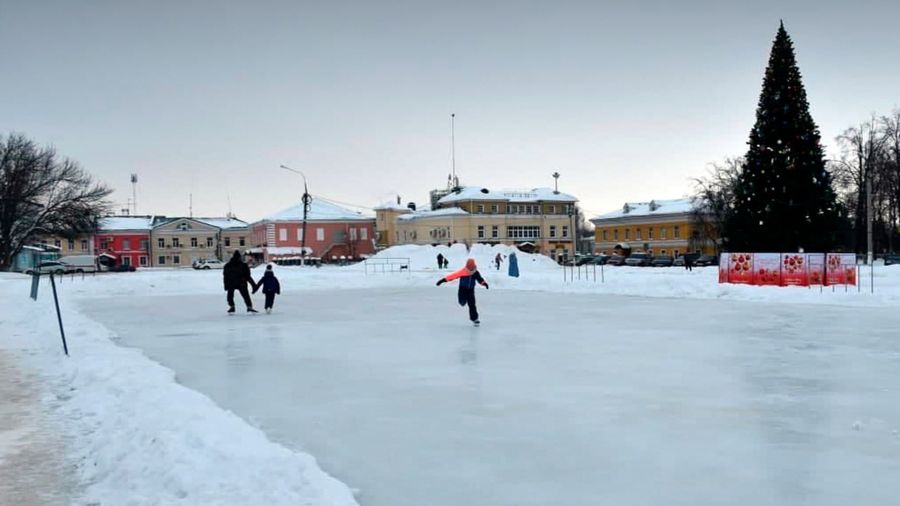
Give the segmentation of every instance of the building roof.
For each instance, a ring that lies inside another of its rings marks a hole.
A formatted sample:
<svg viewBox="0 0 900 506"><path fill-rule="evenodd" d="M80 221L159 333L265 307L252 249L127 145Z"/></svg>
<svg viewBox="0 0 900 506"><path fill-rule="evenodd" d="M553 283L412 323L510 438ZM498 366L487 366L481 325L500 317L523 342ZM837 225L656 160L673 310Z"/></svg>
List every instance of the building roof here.
<svg viewBox="0 0 900 506"><path fill-rule="evenodd" d="M600 220L632 217L649 216L690 213L694 208L693 199L689 198L680 198L682 199L659 200L653 200L649 202L630 202L625 204L618 210L597 216L592 220Z"/></svg>
<svg viewBox="0 0 900 506"><path fill-rule="evenodd" d="M309 211L307 214L307 221L372 221L374 217L355 211L348 209L320 197L313 196ZM262 221L302 221L303 217L303 204L301 203L264 218Z"/></svg>
<svg viewBox="0 0 900 506"><path fill-rule="evenodd" d="M222 217L218 218L189 218L196 221L225 230L234 229L245 228L249 227L249 224L243 221L233 217Z"/></svg>
<svg viewBox="0 0 900 506"><path fill-rule="evenodd" d="M528 202L546 201L551 202L573 202L578 201L574 196L560 192L558 193L549 188L519 189L512 189L490 190L486 188L467 186L454 191L438 200L438 204L445 204L471 200L478 201L493 201Z"/></svg>
<svg viewBox="0 0 900 506"><path fill-rule="evenodd" d="M398 216L396 220L401 220L405 221L428 218L450 216L466 215L470 214L461 208L453 207L443 208L433 210L427 210L417 211Z"/></svg>
<svg viewBox="0 0 900 506"><path fill-rule="evenodd" d="M411 211L408 207L402 204L399 204L395 201L389 201L375 207L374 210L388 210L407 211Z"/></svg>
<svg viewBox="0 0 900 506"><path fill-rule="evenodd" d="M153 227L156 217L152 216L108 216L100 219L98 225L98 230L102 232L127 231L137 230L142 231L148 231Z"/></svg>

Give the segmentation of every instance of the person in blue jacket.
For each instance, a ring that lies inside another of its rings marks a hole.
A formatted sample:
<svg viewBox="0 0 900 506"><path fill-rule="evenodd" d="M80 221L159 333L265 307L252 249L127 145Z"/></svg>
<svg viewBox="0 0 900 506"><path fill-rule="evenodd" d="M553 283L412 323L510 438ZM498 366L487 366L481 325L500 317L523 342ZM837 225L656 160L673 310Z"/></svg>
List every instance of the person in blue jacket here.
<svg viewBox="0 0 900 506"><path fill-rule="evenodd" d="M267 314L270 314L273 308L275 296L280 293L280 284L278 280L275 276L271 265L268 265L263 276L257 284L257 289L254 289L254 294L260 286L265 296L265 309Z"/></svg>

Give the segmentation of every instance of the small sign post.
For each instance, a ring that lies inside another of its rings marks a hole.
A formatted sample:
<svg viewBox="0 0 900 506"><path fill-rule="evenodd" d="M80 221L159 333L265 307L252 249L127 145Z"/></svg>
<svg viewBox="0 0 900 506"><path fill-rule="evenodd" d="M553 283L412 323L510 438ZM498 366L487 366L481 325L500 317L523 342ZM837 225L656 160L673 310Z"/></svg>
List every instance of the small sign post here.
<svg viewBox="0 0 900 506"><path fill-rule="evenodd" d="M30 298L36 301L37 299L39 286L40 276L40 272L34 272L32 275L32 281L30 294Z"/></svg>

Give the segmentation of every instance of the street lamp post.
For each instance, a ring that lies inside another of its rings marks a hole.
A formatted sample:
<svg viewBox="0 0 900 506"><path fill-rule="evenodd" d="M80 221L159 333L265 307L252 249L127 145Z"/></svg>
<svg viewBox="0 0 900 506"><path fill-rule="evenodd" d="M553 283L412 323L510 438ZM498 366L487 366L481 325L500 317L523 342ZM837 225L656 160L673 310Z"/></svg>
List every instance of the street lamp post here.
<svg viewBox="0 0 900 506"><path fill-rule="evenodd" d="M305 242L307 234L307 219L310 208L311 200L311 196L308 191L307 179L301 171L288 167L284 165L280 165L281 168L300 175L303 179L304 183L304 191L302 196L303 210L302 232L301 237L301 257L305 257L306 253L305 246Z"/></svg>

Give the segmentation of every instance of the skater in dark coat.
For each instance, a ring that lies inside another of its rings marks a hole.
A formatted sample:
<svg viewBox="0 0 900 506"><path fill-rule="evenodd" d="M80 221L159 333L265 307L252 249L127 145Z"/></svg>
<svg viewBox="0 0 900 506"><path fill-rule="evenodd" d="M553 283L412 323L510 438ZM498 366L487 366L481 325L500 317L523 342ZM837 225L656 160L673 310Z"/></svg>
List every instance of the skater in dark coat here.
<svg viewBox="0 0 900 506"><path fill-rule="evenodd" d="M691 271L692 271L693 261L693 256L690 254L685 254L684 257L684 266L686 270Z"/></svg>
<svg viewBox="0 0 900 506"><path fill-rule="evenodd" d="M474 259L468 259L465 267L440 279L437 283L437 286L456 279L460 279L458 294L458 301L461 306L468 306L470 319L476 326L480 324L479 317L476 306L475 293L475 289L476 283L481 285L488 289L489 287L478 271Z"/></svg>
<svg viewBox="0 0 900 506"><path fill-rule="evenodd" d="M444 257L440 252L437 256L437 260L438 268L441 269L444 267Z"/></svg>
<svg viewBox="0 0 900 506"><path fill-rule="evenodd" d="M248 282L255 292L256 285L251 276L249 266L243 262L239 251L235 251L232 257L224 267L223 272L224 289L227 293L228 313L235 313L234 293L236 289L241 295L247 308L247 312L254 313L258 312L252 306L252 301L247 286Z"/></svg>
<svg viewBox="0 0 900 506"><path fill-rule="evenodd" d="M273 271L272 265L268 265L263 276L257 284L254 293L261 287L262 291L265 296L265 304L264 308L267 313L271 313L274 303L275 295L280 293L280 284Z"/></svg>

